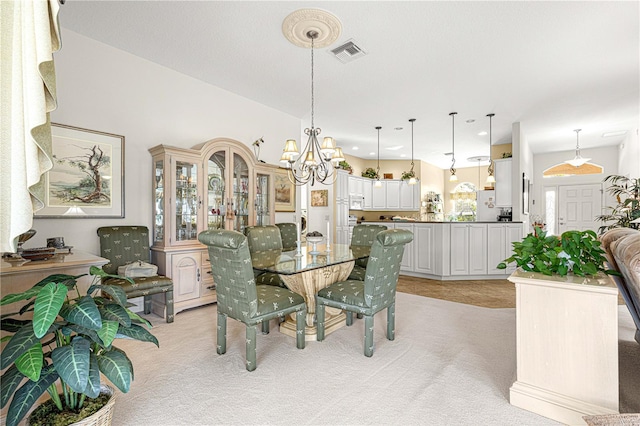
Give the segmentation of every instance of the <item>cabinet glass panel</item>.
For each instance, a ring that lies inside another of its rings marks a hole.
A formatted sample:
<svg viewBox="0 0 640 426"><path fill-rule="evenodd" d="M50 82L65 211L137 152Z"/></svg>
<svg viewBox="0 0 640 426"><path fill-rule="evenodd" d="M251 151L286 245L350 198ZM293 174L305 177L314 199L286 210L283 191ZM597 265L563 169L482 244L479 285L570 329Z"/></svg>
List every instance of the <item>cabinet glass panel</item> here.
<svg viewBox="0 0 640 426"><path fill-rule="evenodd" d="M226 155L226 151L218 151L211 156L208 161L207 170L208 187L207 188L207 229L211 230L216 229L224 229L225 218L226 214L225 183L225 175Z"/></svg>
<svg viewBox="0 0 640 426"><path fill-rule="evenodd" d="M176 233L175 237L176 241L180 241L197 240L197 236L198 232L197 228L198 200L197 179L198 173L196 164L189 162L176 161Z"/></svg>
<svg viewBox="0 0 640 426"><path fill-rule="evenodd" d="M238 154L233 154L232 195L232 204L231 208L233 212L233 230L243 232L245 227L249 225L249 170L247 162Z"/></svg>
<svg viewBox="0 0 640 426"><path fill-rule="evenodd" d="M155 176L154 199L154 218L153 239L154 243L162 243L164 239L164 188L165 184L164 167L164 161L160 160L155 162Z"/></svg>
<svg viewBox="0 0 640 426"><path fill-rule="evenodd" d="M270 197L269 188L269 182L270 176L268 175L258 173L256 180L256 198L255 203L256 221L256 225L261 226L271 225L270 220L270 214L269 195Z"/></svg>

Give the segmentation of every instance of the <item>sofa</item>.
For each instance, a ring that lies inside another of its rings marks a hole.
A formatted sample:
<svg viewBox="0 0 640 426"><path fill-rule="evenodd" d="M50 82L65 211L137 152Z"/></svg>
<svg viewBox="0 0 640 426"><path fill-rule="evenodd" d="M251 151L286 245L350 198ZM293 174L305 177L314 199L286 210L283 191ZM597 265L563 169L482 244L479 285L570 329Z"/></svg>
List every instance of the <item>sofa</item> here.
<svg viewBox="0 0 640 426"><path fill-rule="evenodd" d="M628 228L614 228L604 233L600 238L601 243L607 258L612 268L620 272L620 276L613 276L622 297L631 314L636 327L635 340L640 344L640 230Z"/></svg>

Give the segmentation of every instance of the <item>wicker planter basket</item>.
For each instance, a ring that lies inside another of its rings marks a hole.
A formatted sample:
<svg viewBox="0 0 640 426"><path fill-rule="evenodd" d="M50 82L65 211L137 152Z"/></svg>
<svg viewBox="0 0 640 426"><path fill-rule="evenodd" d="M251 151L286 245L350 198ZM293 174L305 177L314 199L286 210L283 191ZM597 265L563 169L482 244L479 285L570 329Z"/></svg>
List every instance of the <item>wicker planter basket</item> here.
<svg viewBox="0 0 640 426"><path fill-rule="evenodd" d="M110 426L112 422L112 419L116 397L114 389L107 385L102 384L100 393L110 395L110 398L106 405L92 415L78 422L75 423L71 426Z"/></svg>

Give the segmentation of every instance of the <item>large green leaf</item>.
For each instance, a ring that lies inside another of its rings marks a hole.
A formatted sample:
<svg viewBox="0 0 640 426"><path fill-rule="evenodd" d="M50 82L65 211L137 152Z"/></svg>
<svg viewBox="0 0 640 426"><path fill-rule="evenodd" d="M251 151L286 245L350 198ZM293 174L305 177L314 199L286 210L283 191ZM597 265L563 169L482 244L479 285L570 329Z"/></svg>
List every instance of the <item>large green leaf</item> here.
<svg viewBox="0 0 640 426"><path fill-rule="evenodd" d="M127 337L135 339L141 341L145 341L154 343L155 345L159 347L159 343L156 337L151 334L148 330L143 327L136 324L132 324L131 327L124 327L120 326L118 330L116 337Z"/></svg>
<svg viewBox="0 0 640 426"><path fill-rule="evenodd" d="M97 333L102 341L102 345L108 348L112 343L117 333L120 324L116 321L106 320L103 319L102 324L102 328Z"/></svg>
<svg viewBox="0 0 640 426"><path fill-rule="evenodd" d="M58 375L52 366L48 366L43 369L39 382L28 381L16 391L8 410L6 420L6 426L17 426L33 405L38 399L58 377Z"/></svg>
<svg viewBox="0 0 640 426"><path fill-rule="evenodd" d="M72 305L67 309L63 309L60 313L64 319L74 324L77 324L83 327L94 330L99 330L102 326L100 313L97 306L94 301L90 296L83 296L76 304Z"/></svg>
<svg viewBox="0 0 640 426"><path fill-rule="evenodd" d="M52 283L48 283L41 289L36 298L34 308L33 327L36 337L40 338L46 333L57 317L64 302L68 291L67 287L62 284Z"/></svg>
<svg viewBox="0 0 640 426"><path fill-rule="evenodd" d="M6 305L12 303L18 302L18 301L30 299L36 296L40 292L40 287L34 287L21 293L9 294L3 297L0 301L0 305Z"/></svg>
<svg viewBox="0 0 640 426"><path fill-rule="evenodd" d="M13 318L5 318L0 321L0 329L7 332L12 333L17 332L20 328L26 324L31 322L31 320L20 320Z"/></svg>
<svg viewBox="0 0 640 426"><path fill-rule="evenodd" d="M98 289L104 294L108 295L114 302L122 306L126 306L127 302L127 297L125 291L121 287L114 285L92 285L89 290L89 294L90 293ZM121 276L116 278L122 278Z"/></svg>
<svg viewBox="0 0 640 426"><path fill-rule="evenodd" d="M127 310L120 305L116 303L108 303L103 306L99 308L103 319L112 320L110 321L115 321L128 328L131 324L131 319L128 314Z"/></svg>
<svg viewBox="0 0 640 426"><path fill-rule="evenodd" d="M127 310L129 316L134 323L143 324L147 326L148 328L152 328L152 324L146 319L140 316L134 312L130 310Z"/></svg>
<svg viewBox="0 0 640 426"><path fill-rule="evenodd" d="M19 371L31 380L35 381L39 380L44 360L42 346L40 342L38 342L21 355L16 361L15 364Z"/></svg>
<svg viewBox="0 0 640 426"><path fill-rule="evenodd" d="M17 368L15 364L8 368L2 375L0 379L0 406L3 407L7 404L10 398L19 385L25 377Z"/></svg>
<svg viewBox="0 0 640 426"><path fill-rule="evenodd" d="M100 373L97 358L92 352L90 355L90 365L88 378L87 385L83 393L91 398L95 398L99 395L100 391Z"/></svg>
<svg viewBox="0 0 640 426"><path fill-rule="evenodd" d="M82 393L86 389L89 372L90 352L90 341L80 336L77 336L72 340L71 345L67 345L57 348L52 351L52 356L53 364L62 380L75 392Z"/></svg>
<svg viewBox="0 0 640 426"><path fill-rule="evenodd" d="M119 389L126 394L129 390L132 377L132 372L131 363L127 356L122 352L118 350L112 349L97 356L100 371Z"/></svg>
<svg viewBox="0 0 640 426"><path fill-rule="evenodd" d="M103 347L103 341L99 336L97 330L91 330L87 328L73 324L66 324L62 329L63 334L70 336L74 332L77 334L89 339L99 345Z"/></svg>
<svg viewBox="0 0 640 426"><path fill-rule="evenodd" d="M0 354L1 361L0 362L0 369L5 369L20 356L40 340L34 334L31 324L26 324L15 333Z"/></svg>

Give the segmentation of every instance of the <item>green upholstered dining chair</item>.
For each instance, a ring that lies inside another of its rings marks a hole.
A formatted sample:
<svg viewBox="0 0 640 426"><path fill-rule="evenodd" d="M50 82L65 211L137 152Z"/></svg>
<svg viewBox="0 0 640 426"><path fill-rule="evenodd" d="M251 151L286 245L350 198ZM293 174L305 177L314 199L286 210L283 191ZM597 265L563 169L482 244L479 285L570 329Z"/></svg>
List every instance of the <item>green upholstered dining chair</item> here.
<svg viewBox="0 0 640 426"><path fill-rule="evenodd" d="M118 267L139 261L150 262L149 232L146 226L109 226L98 228L97 233L99 237L101 256L110 261L102 267L105 272L112 275L118 275ZM166 314L166 322L170 323L174 321L174 305L173 282L170 278L160 275L130 278L134 281L133 285L125 279L105 278L109 285L118 285L124 290L128 298L133 298L143 296L144 300L144 313L148 315L151 311L152 295L157 294L164 294Z"/></svg>
<svg viewBox="0 0 640 426"><path fill-rule="evenodd" d="M279 229L281 234L281 238L284 251L291 251L297 249L297 227L295 223L277 223L275 224Z"/></svg>
<svg viewBox="0 0 640 426"><path fill-rule="evenodd" d="M270 319L283 318L289 314L295 313L296 321L296 347L302 350L305 346L305 329L307 308L303 297L287 289L268 285L256 285L252 268L247 238L239 232L222 230L212 230L199 233L198 240L208 247L212 271L217 291L217 354L225 354L226 348L227 316L246 324L246 370L253 371L256 367L256 325L260 324L268 326Z"/></svg>
<svg viewBox="0 0 640 426"><path fill-rule="evenodd" d="M324 322L326 306L337 308L347 311L346 325L350 326L353 322L353 312L363 314L365 319L364 355L368 357L373 356L373 337L374 315L383 309L387 308L387 326L386 335L388 340L394 340L395 334L395 300L397 283L405 245L413 240L413 233L407 230L393 229L378 233L372 247L364 281L350 280L335 283L319 291L316 297L317 335L318 342L324 340Z"/></svg>
<svg viewBox="0 0 640 426"><path fill-rule="evenodd" d="M279 228L273 225L265 226L250 226L245 228L244 232L247 238L248 245L251 256L253 266L269 266L274 264L276 259L283 251L281 236ZM286 288L284 282L280 279L279 275L274 273L254 270L254 274L256 279L256 284L272 285Z"/></svg>
<svg viewBox="0 0 640 426"><path fill-rule="evenodd" d="M351 244L353 246L366 246L371 247L375 239L376 235L380 232L387 230L387 227L383 225L363 224L354 226L352 235ZM347 279L364 281L368 258L356 260L354 267Z"/></svg>

